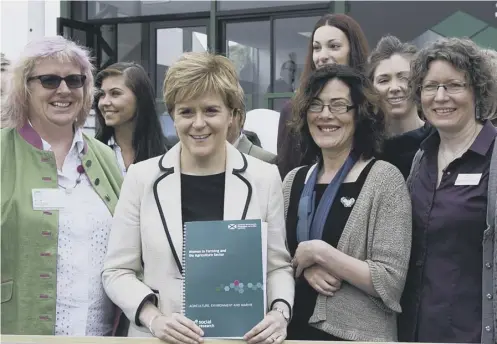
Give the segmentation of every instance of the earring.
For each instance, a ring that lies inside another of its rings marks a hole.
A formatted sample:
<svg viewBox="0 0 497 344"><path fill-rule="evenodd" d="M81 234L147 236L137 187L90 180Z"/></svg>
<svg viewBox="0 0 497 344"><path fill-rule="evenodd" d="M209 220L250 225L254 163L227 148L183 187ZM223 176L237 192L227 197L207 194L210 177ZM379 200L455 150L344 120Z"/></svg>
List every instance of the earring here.
<svg viewBox="0 0 497 344"><path fill-rule="evenodd" d="M480 106L477 104L476 103L475 110L475 118L478 120L482 119L481 118Z"/></svg>

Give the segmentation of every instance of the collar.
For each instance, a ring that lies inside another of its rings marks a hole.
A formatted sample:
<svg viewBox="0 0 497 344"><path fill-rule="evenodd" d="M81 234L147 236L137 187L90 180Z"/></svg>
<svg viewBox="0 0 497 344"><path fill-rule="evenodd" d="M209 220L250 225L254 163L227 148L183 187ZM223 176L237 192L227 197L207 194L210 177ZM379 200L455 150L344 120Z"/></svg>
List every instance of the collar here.
<svg viewBox="0 0 497 344"><path fill-rule="evenodd" d="M241 133L237 139L233 144L234 147L238 147L239 144L241 140L244 135L242 131Z"/></svg>
<svg viewBox="0 0 497 344"><path fill-rule="evenodd" d="M482 156L486 156L489 150L497 135L497 129L492 124L490 120L486 120L480 132L473 143L469 149Z"/></svg>
<svg viewBox="0 0 497 344"><path fill-rule="evenodd" d="M51 148L50 144L41 138L41 137L35 130L32 126L29 120L27 120L23 127L17 130L22 138L31 145L40 150L49 151ZM88 148L84 138L83 132L81 128L77 128L74 133L73 141L71 145L71 150L76 146L78 154L85 154Z"/></svg>
<svg viewBox="0 0 497 344"><path fill-rule="evenodd" d="M114 137L115 136L111 136L109 140L108 141L107 145L110 147L119 147L119 146L115 140Z"/></svg>
<svg viewBox="0 0 497 344"><path fill-rule="evenodd" d="M476 137L473 143L468 150L470 150L480 155L485 156L490 148L495 139L497 135L497 129L492 124L490 120L486 120L483 125L483 127L480 132ZM438 131L434 130L421 144L421 148L426 151L429 151L438 147L440 142L440 137Z"/></svg>
<svg viewBox="0 0 497 344"><path fill-rule="evenodd" d="M226 141L225 149L227 154L226 159L226 172L240 173L245 171L247 167L247 161L243 154L237 150L234 146L230 144ZM179 142L168 151L160 158L159 163L159 168L163 171L170 171L177 173L181 171L180 164L181 142Z"/></svg>
<svg viewBox="0 0 497 344"><path fill-rule="evenodd" d="M83 154L84 152L85 143L83 138L82 131L79 127L74 133L74 135L72 143L69 152L76 148L78 154ZM42 138L41 138L43 150L46 151L51 151L51 145L46 141Z"/></svg>

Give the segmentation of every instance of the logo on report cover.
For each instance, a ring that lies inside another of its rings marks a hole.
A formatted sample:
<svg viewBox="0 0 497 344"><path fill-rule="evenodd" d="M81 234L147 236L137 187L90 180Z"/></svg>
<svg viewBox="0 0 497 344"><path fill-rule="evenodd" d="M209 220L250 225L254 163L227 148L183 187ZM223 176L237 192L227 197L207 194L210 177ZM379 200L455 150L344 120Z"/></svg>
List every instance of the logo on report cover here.
<svg viewBox="0 0 497 344"><path fill-rule="evenodd" d="M243 230L254 228L257 228L257 224L255 223L241 223L235 224L237 223L230 223L232 224L228 224L228 230L234 231Z"/></svg>
<svg viewBox="0 0 497 344"><path fill-rule="evenodd" d="M195 318L194 323L201 328L214 328L215 326L210 319L206 320L200 320L196 319Z"/></svg>

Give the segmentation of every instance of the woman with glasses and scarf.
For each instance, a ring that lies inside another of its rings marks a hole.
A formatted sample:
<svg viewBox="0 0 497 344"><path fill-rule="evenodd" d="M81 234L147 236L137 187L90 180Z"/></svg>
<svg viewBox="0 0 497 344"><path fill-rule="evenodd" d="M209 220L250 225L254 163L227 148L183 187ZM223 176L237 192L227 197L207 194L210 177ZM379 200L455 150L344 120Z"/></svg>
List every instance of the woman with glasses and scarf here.
<svg viewBox="0 0 497 344"><path fill-rule="evenodd" d="M12 68L10 84L2 111L1 154L2 173L1 178L1 334L92 336L104 336L112 333L115 307L104 291L100 276L113 214L118 198L122 177L112 150L102 143L83 133L82 128L91 107L93 96L93 84L92 67L87 50L60 36L43 38L30 42Z"/></svg>
<svg viewBox="0 0 497 344"><path fill-rule="evenodd" d="M293 317L288 327L288 339L303 340L335 341L339 340L388 342L397 340L397 314L401 312L400 301L407 272L411 243L411 206L405 181L400 171L392 164L372 158L378 153L384 129L383 115L373 107L379 100L372 90L369 80L351 68L343 65L329 65L314 71L296 96L292 124L300 133L318 162L313 165L300 167L289 172L283 183L288 244L297 278Z"/></svg>

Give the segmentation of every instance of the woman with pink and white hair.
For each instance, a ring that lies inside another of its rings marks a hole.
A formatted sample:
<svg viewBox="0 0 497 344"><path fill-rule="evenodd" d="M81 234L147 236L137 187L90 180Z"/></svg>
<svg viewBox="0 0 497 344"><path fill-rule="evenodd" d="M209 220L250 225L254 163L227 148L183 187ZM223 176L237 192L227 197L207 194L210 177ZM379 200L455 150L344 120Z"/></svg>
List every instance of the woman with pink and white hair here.
<svg viewBox="0 0 497 344"><path fill-rule="evenodd" d="M93 68L86 49L60 36L43 38L30 42L12 68L2 110L1 149L1 308L1 334L99 336L111 334L115 308L103 290L100 274L107 247L107 239L122 180L112 149L81 131L93 101Z"/></svg>

